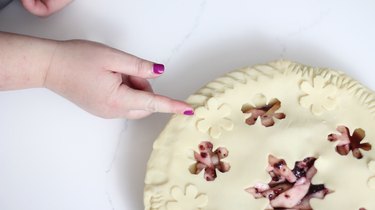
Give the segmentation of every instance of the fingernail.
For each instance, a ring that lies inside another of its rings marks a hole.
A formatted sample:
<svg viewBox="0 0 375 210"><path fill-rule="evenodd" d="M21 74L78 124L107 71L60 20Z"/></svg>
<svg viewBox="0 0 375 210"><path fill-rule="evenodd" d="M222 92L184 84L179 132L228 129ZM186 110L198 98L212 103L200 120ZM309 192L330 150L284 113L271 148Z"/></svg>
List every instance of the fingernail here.
<svg viewBox="0 0 375 210"><path fill-rule="evenodd" d="M188 110L184 111L185 112L182 114L187 115L189 116L194 115L194 111L192 110Z"/></svg>
<svg viewBox="0 0 375 210"><path fill-rule="evenodd" d="M153 64L153 72L156 74L162 74L163 73L165 68L163 64Z"/></svg>

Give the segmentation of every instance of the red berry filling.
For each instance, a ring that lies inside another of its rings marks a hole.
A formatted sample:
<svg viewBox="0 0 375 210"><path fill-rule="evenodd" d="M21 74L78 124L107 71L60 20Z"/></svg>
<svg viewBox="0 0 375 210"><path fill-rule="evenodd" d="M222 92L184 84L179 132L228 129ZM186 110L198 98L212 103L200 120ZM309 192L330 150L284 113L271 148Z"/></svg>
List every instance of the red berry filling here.
<svg viewBox="0 0 375 210"><path fill-rule="evenodd" d="M275 209L311 210L310 199L315 198L323 199L331 191L322 184L315 185L310 182L317 172L314 164L317 159L313 157L308 157L301 161L297 161L293 169L289 169L284 159L279 159L271 155L270 154L268 159L269 163L267 170L272 180L267 184L260 183L252 187L246 189L247 192L253 195L255 199L262 198L268 198L270 202L270 208Z"/></svg>
<svg viewBox="0 0 375 210"><path fill-rule="evenodd" d="M190 167L190 172L193 174L199 174L203 169L204 171L204 178L208 181L213 181L217 178L216 169L223 173L224 173L230 170L230 166L228 163L222 162L222 159L226 158L228 155L228 151L225 147L220 147L213 151L213 145L211 142L205 141L200 143L198 147L199 149L199 153L194 151L194 157L197 162Z"/></svg>
<svg viewBox="0 0 375 210"><path fill-rule="evenodd" d="M365 137L366 135L364 130L360 128L357 128L353 133L353 135L350 135L350 131L348 127L344 126L339 126L338 125L337 130L341 135L333 134L328 135L328 140L332 142L338 142L336 148L337 153L344 156L348 155L351 150L353 155L353 156L358 159L364 158L360 150L369 151L372 149L372 145L369 143L361 143Z"/></svg>
<svg viewBox="0 0 375 210"><path fill-rule="evenodd" d="M263 126L268 127L273 126L275 123L274 118L278 119L280 120L285 118L287 116L283 113L276 113L276 112L281 106L281 102L277 99L273 99L267 104L263 106L259 107L254 107L248 104L243 105L242 109L241 110L242 112L248 114L249 112L251 116L245 120L246 124L250 125L254 125L259 117Z"/></svg>

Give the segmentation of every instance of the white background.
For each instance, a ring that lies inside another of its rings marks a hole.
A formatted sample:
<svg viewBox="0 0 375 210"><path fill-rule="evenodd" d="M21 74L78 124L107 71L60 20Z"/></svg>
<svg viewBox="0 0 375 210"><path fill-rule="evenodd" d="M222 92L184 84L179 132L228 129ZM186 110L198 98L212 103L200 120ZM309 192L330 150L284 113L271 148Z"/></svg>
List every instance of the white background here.
<svg viewBox="0 0 375 210"><path fill-rule="evenodd" d="M374 78L375 42L375 1L280 0L266 1L236 0L158 0L113 0L109 1L91 0L77 0L61 12L46 19L37 18L27 13L17 0L0 12L0 30L55 39L87 39L101 42L150 60L166 64L166 73L160 78L152 82L156 91L167 96L183 99L214 78L232 69L283 58L314 66L327 67L341 70L375 90ZM147 160L151 151L152 143L164 126L170 116L165 114L156 114L140 121L106 120L92 116L64 99L47 90L40 89L0 92L0 210L143 210L143 182Z"/></svg>

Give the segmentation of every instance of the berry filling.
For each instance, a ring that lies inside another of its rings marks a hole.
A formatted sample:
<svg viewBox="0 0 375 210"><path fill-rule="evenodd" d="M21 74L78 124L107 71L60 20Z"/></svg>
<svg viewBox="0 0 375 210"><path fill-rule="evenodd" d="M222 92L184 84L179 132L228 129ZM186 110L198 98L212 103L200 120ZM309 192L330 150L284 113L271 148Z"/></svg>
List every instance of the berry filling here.
<svg viewBox="0 0 375 210"><path fill-rule="evenodd" d="M322 184L316 185L312 184L312 179L318 171L314 165L314 164L317 159L313 157L308 157L301 161L297 161L293 169L289 169L284 159L279 159L271 155L268 158L269 165L266 169L271 177L271 181L267 184L259 183L252 187L246 189L244 190L252 195L257 199L262 198L268 198L270 202L270 209L283 209L306 210L312 210L310 203L310 199L315 198L323 199L327 194L332 192Z"/></svg>
<svg viewBox="0 0 375 210"><path fill-rule="evenodd" d="M199 174L203 169L204 171L204 178L208 181L213 181L216 179L217 175L216 170L218 170L223 173L224 173L230 170L230 165L227 163L220 161L223 159L227 157L228 155L228 151L225 147L220 147L213 151L213 144L210 142L206 141L199 143L199 152L194 152L194 157L197 162L190 167L190 172L193 174Z"/></svg>
<svg viewBox="0 0 375 210"><path fill-rule="evenodd" d="M281 102L277 99L273 99L267 104L263 106L259 107L254 107L248 104L243 105L241 111L246 114L252 114L245 120L246 124L250 125L254 125L256 122L259 117L263 126L268 127L273 126L275 123L274 118L278 119L280 120L285 118L287 116L283 113L276 113L276 112L281 106Z"/></svg>
<svg viewBox="0 0 375 210"><path fill-rule="evenodd" d="M369 143L361 143L365 137L365 132L362 128L357 128L353 133L353 135L350 135L350 131L348 127L344 126L339 126L338 125L337 130L341 135L333 134L328 135L328 140L332 142L338 142L336 146L336 152L343 156L348 155L351 150L353 155L356 159L360 159L364 157L360 150L369 151L372 149L372 145Z"/></svg>

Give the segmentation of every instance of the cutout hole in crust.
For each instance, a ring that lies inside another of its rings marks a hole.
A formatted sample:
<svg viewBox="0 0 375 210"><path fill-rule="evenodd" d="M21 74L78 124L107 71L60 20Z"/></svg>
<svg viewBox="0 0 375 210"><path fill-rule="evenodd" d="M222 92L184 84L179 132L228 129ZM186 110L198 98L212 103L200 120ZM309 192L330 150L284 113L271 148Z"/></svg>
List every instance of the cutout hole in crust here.
<svg viewBox="0 0 375 210"><path fill-rule="evenodd" d="M213 150L213 144L208 141L202 141L198 146L199 152L194 151L194 158L197 162L189 167L189 172L196 175L203 171L204 171L204 177L206 181L213 181L217 178L217 174L216 170L217 170L223 173L230 171L230 164L222 161L222 159L226 158L229 154L228 150L224 147L219 147L215 150Z"/></svg>
<svg viewBox="0 0 375 210"><path fill-rule="evenodd" d="M261 120L261 124L266 127L270 127L274 125L275 123L275 119L281 120L286 118L286 113L276 112L280 109L281 105L281 104L280 100L276 99L272 99L269 103L265 103L265 98L263 95L260 95L258 101L260 100L260 99L264 101L264 103L253 106L250 104L244 104L241 109L241 111L245 114L250 114L250 115L245 121L246 124L250 125L250 126L255 124L259 117Z"/></svg>
<svg viewBox="0 0 375 210"><path fill-rule="evenodd" d="M263 183L259 183L252 187L245 189L245 191L251 194L255 199L266 198L270 201L270 208L275 209L313 210L310 204L310 199L315 198L324 199L324 197L333 191L326 188L324 184L312 184L312 180L316 173L318 172L314 164L317 158L313 157L308 157L301 161L296 161L293 169L290 169L284 159L280 159L272 155L269 155L268 160L269 164L267 170L272 180L267 184Z"/></svg>

